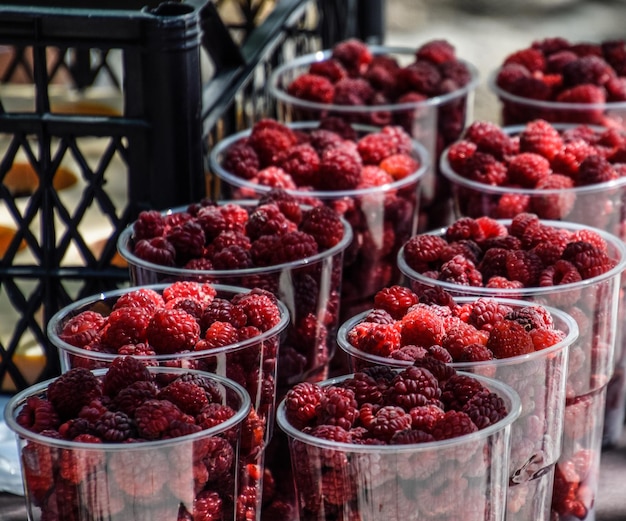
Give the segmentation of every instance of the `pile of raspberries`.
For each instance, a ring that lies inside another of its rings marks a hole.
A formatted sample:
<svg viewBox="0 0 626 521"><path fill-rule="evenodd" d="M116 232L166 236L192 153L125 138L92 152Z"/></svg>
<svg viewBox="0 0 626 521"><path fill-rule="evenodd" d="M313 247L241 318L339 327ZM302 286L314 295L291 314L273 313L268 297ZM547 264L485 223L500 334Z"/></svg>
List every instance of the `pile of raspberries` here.
<svg viewBox="0 0 626 521"><path fill-rule="evenodd" d="M267 118L254 123L249 136L238 140L224 151L221 167L232 175L261 186L302 191L318 190L327 192L347 190L360 190L388 185L416 173L420 167L422 158L417 157L411 137L399 126L385 126L379 130L359 135L355 129L340 118L324 118L317 128L306 130L292 129L289 125Z"/></svg>
<svg viewBox="0 0 626 521"><path fill-rule="evenodd" d="M460 438L458 447L447 450L440 448L417 450L413 453L381 450L374 453L360 452L353 445L415 445L460 437L476 432L501 420L508 414L503 398L488 389L473 376L456 372L453 368L430 356L425 356L406 369L395 370L385 366L373 366L329 385L301 383L293 387L284 399L285 417L291 426L310 436L331 441L336 448L318 446L300 439L291 442L295 484L299 489L302 509L314 518L322 510L328 519L344 519L340 513L367 508L368 501L358 501L358 496L372 494L372 504L386 512L395 520L427 508L431 512L441 507L452 515L460 511L458 487L463 482L468 495L474 498L474 492L466 479L470 473L480 481L488 471L481 442L464 443ZM471 507L479 510L485 507L486 498L484 488L478 487L481 495ZM440 480L444 468L448 470L448 479ZM382 501L381 497L389 497L389 505ZM485 519L478 515L467 519ZM445 496L447 505L440 504Z"/></svg>
<svg viewBox="0 0 626 521"><path fill-rule="evenodd" d="M484 297L468 303L457 304L451 296L445 304L421 303L417 294L407 287L393 286L380 290L374 297L375 308L371 310L347 332L346 339L354 348L368 354L403 361L412 361L430 354L445 363L458 362L478 362L524 355L553 346L565 338L565 334L554 327L553 320L549 312L541 306L530 304L526 307L513 307L494 298Z"/></svg>
<svg viewBox="0 0 626 521"><path fill-rule="evenodd" d="M615 181L626 176L626 134L615 129L597 129L584 125L558 127L544 120L534 120L527 123L513 135L512 129L503 128L491 122L479 121L472 123L466 130L461 139L447 148L445 159L452 170L459 176L475 182L496 187L509 187L526 191L497 192L497 195L457 185L456 200L464 214L474 217L485 215L497 218L511 218L520 213L531 212L543 219L563 220L575 209L577 197L573 189ZM606 208L606 195L600 191L595 195L582 192L580 204L594 207L587 209L590 220L600 222L598 215L603 216L613 208ZM577 207L578 214L586 209ZM597 200L589 200L595 196Z"/></svg>
<svg viewBox="0 0 626 521"><path fill-rule="evenodd" d="M626 101L626 42L622 40L609 40L598 43L585 42L573 43L563 38L557 37L534 41L530 47L519 50L507 56L496 74L495 81L498 87L512 95L533 100L561 103L588 104L601 104L622 102ZM578 110L560 109L556 108L553 114L550 109L537 109L542 112L533 116L561 122L573 121L600 124L607 121L602 110ZM503 113L507 125L528 121L528 106L517 105L512 101L506 101Z"/></svg>
<svg viewBox="0 0 626 521"><path fill-rule="evenodd" d="M89 444L89 448L65 449L31 440L22 447L24 478L30 498L46 519L108 519L110 515L133 519L139 503L151 519L165 518L182 520L232 518L236 473L238 426L210 437L184 439L190 435L216 427L237 413L225 400L221 384L198 372L149 371L144 363L130 356L122 356L115 359L102 377L84 368L73 368L53 381L43 394L29 396L15 418L17 423L27 430L55 440ZM144 443L181 437L180 443L146 450L139 449ZM127 445L128 451L98 451L102 443Z"/></svg>

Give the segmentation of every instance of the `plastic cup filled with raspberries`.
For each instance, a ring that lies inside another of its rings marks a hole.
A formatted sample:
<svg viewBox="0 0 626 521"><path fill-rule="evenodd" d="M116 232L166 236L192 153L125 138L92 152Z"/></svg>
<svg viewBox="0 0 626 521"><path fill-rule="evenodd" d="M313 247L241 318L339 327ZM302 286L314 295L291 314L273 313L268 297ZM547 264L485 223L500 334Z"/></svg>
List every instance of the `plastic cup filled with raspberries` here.
<svg viewBox="0 0 626 521"><path fill-rule="evenodd" d="M362 307L374 293L389 283L397 282L400 278L395 259L398 249L418 229L419 197L429 160L423 147L398 126L387 126L381 129L353 126L340 119L329 119L323 122L302 122L287 125L271 119L262 119L251 128L223 140L213 150L210 157L212 172L219 178L223 199L263 198L273 189L280 188L306 205L330 207L349 222L354 238L345 253L341 297L341 313L351 317L353 308Z"/></svg>
<svg viewBox="0 0 626 521"><path fill-rule="evenodd" d="M593 519L593 508L598 488L598 477L608 382L613 374L615 347L619 339L618 324L622 273L626 267L626 247L621 239L602 230L569 222L542 220L533 214L523 213L510 220L497 220L487 217L459 219L444 229L414 236L403 247L398 256L398 264L407 277L410 286L421 298L435 303L444 290L454 296L511 298L534 302L560 309L576 319L580 335L570 348L566 392L565 417L562 452L556 467L552 501L553 519Z"/></svg>
<svg viewBox="0 0 626 521"><path fill-rule="evenodd" d="M561 454L568 355L569 348L578 337L578 326L573 318L560 310L517 300L487 297L453 297L442 290L437 302L421 302L418 295L406 286L391 286L376 293L372 308L343 323L338 334L338 344L349 356L352 371L359 371L372 366L383 365L399 368L410 367L416 360L433 357L459 370L497 379L513 388L521 396L522 408L520 417L513 423L509 469L509 483L506 520L550 521L552 490L556 463Z"/></svg>
<svg viewBox="0 0 626 521"><path fill-rule="evenodd" d="M413 48L370 46L356 39L350 39L336 43L331 49L298 57L275 69L269 81L269 92L277 102L277 110L281 121L321 120L327 117L338 117L346 121L380 127L391 125L398 125L425 146L430 155L432 168L427 175L421 195L424 229L446 224L441 213L448 213L448 194L445 184L440 182L436 173L437 166L435 161L445 146L456 140L472 117L474 92L479 80L477 68L458 57L454 46L446 39L435 39Z"/></svg>
<svg viewBox="0 0 626 521"><path fill-rule="evenodd" d="M433 357L427 357L406 368L394 370L388 366L375 366L319 384L301 383L292 388L278 407L277 415L278 425L287 433L301 519L320 521L355 519L370 521L411 519L464 520L473 521L504 520L511 425L520 414L520 401L517 393L503 383L487 378L460 372Z"/></svg>
<svg viewBox="0 0 626 521"><path fill-rule="evenodd" d="M231 380L199 371L165 367L149 367L130 357L121 357L110 368L93 371L77 367L54 379L30 387L11 398L5 410L6 425L15 432L19 448L27 510L29 519L44 519L106 521L114 519L139 520L233 519L238 492L237 471L243 426L251 406L250 398L244 388Z"/></svg>
<svg viewBox="0 0 626 521"><path fill-rule="evenodd" d="M591 124L623 129L626 115L626 40L619 39L596 42L587 41L573 42L561 37L552 37L535 41L528 47L516 51L507 56L500 67L492 73L489 81L492 92L497 95L502 105L501 118L504 125L522 124L535 119L544 119L551 122Z"/></svg>
<svg viewBox="0 0 626 521"><path fill-rule="evenodd" d="M441 157L441 174L449 180L455 202L456 217L476 217L511 218L520 213L531 212L543 219L562 220L598 228L624 239L626 238L626 220L623 210L623 202L626 197L626 134L620 130L582 125L552 124L543 120L535 120L522 125L502 128L491 122L474 122L465 132L463 138L449 147ZM607 390L606 420L604 430L604 444L609 447L619 440L622 433L626 408L626 351L623 337L616 342L615 371ZM620 303L620 324L626 317L626 304Z"/></svg>
<svg viewBox="0 0 626 521"><path fill-rule="evenodd" d="M289 322L287 307L272 294L262 289L249 289L190 281L178 281L174 283L127 288L91 296L64 307L51 318L48 325L48 336L59 352L62 371L78 368L94 369L113 366L121 356L130 356L145 366L190 368L230 378L243 386L251 397L253 407L244 424L240 455L240 495L237 506L237 519L243 521L260 513L266 448L273 434L277 388L277 355L281 337Z"/></svg>
<svg viewBox="0 0 626 521"><path fill-rule="evenodd" d="M261 288L274 294L288 306L290 320L280 348L279 385L287 388L293 383L305 380L322 380L328 377L329 362L335 351L335 336L339 321L340 298L344 253L352 241L352 228L338 213L325 206L312 207L300 204L295 197L278 188L264 194L260 199L215 202L205 201L180 209L164 212L152 211L142 212L134 223L123 231L118 242L118 251L129 264L131 281L139 285L185 280L207 281L245 288Z"/></svg>

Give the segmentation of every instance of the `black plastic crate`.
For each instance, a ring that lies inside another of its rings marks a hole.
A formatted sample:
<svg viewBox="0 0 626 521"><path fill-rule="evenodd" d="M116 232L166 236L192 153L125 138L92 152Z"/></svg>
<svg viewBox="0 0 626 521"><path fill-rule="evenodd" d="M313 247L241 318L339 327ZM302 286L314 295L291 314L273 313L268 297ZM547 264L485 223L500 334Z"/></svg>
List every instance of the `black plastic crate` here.
<svg viewBox="0 0 626 521"><path fill-rule="evenodd" d="M161 209L187 204L213 194L207 159L212 143L224 136L248 126L263 115L274 115L272 104L263 91L273 67L294 55L330 46L336 41L355 35L352 21L361 4L348 1L344 11L324 1L280 0L257 26L257 20L227 27L213 1L162 2L129 0L101 3L85 0L68 3L42 0L25 5L0 5L0 52L8 50L4 71L0 72L0 224L10 229L0 239L0 383L5 392L59 374L57 351L46 342L45 325L54 312L75 299L128 284L128 273L116 255L117 235L144 209ZM75 184L65 187L68 176ZM13 83L21 75L23 84Z"/></svg>

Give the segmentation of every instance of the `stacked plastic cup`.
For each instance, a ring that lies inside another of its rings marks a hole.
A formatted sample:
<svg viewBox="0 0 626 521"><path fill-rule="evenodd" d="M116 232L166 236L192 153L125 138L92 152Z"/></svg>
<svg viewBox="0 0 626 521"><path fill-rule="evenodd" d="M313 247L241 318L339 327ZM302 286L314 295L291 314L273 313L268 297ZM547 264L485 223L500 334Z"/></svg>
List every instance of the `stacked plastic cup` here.
<svg viewBox="0 0 626 521"><path fill-rule="evenodd" d="M561 454L568 356L570 347L578 338L578 326L572 317L555 308L543 308L549 315L554 329L563 333L563 339L551 346L528 354L504 358L473 362L453 362L449 364L457 370L493 378L513 388L521 396L522 407L520 416L512 426L506 518L507 521L532 519L538 521L550 521L552 490L556 465ZM348 338L349 332L368 317L371 310L362 313L343 323L338 334L338 345L347 353L352 370L356 372L368 367L384 365L399 368L411 366L413 361L398 357L377 355L366 352L351 344ZM503 299L494 299L501 305L517 310L532 307L528 302ZM455 298L454 302L460 306L477 302L476 298Z"/></svg>
<svg viewBox="0 0 626 521"><path fill-rule="evenodd" d="M57 347L64 372L76 367L94 369L110 367L121 354L128 354L141 361L147 366L190 368L232 379L242 385L250 396L253 408L245 422L239 462L240 502L244 505L236 518L241 519L251 511L253 516L259 516L266 448L271 439L274 425L277 390L277 355L281 337L289 322L289 311L279 299L275 304L279 314L276 323L263 331L251 323L250 336L230 343L228 333L215 332L191 344L179 334L171 339L181 348L176 351L147 352L152 343L149 325L141 327L137 324L137 318L124 322L118 322L114 332L109 329L106 334L122 342L117 353L85 341L98 335L104 319L127 312L120 302L143 303L150 307L155 304L151 292L162 295L178 283L168 284L138 286L95 295L77 301L63 308L50 319L47 330L50 341ZM234 298L253 294L250 290L237 287L196 283L199 288L189 290L189 297L198 289L204 294L214 295L209 299L219 308L223 302L232 302ZM182 313L185 309L193 313L196 307L183 297L182 308L174 308L174 313ZM156 310L152 309L147 314L170 316L164 304ZM237 329L224 319L218 321L222 331ZM77 331L73 324L84 322L83 317L88 321ZM132 315L144 315L143 310L131 311Z"/></svg>
<svg viewBox="0 0 626 521"><path fill-rule="evenodd" d="M188 516L216 515L221 519L234 519L235 499L240 491L236 476L239 465L241 434L250 409L250 399L244 388L231 380L200 371L163 367L148 367L156 383L162 382L162 389L172 380L189 377L210 386L212 404L232 411L213 426L159 439L116 441L110 438L104 441L80 431L80 422L86 418L57 418L56 428L66 433L77 432L73 439L68 439L50 424L42 432L36 423L28 425L27 417L37 411L50 413L48 391L58 378L34 385L13 396L7 405L4 413L7 424L15 433L20 454L28 519L73 519L79 521L103 521L113 519L136 521L148 519L177 519ZM111 411L108 429L114 433L116 428L122 430L129 427L118 419L125 415ZM97 378L102 379L107 370L93 371ZM76 402L77 397L66 397L67 403ZM88 395L94 388L85 386L84 391ZM56 401L63 399L55 392ZM147 380L144 391L149 388Z"/></svg>
<svg viewBox="0 0 626 521"><path fill-rule="evenodd" d="M618 323L621 287L623 272L626 267L626 247L620 239L601 230L566 222L541 221L542 225L575 233L590 233L601 238L606 246L606 256L613 261L613 267L602 273L576 282L527 287L520 283L505 287L504 283L488 287L458 284L434 278L431 272L412 269L405 256L405 245L398 255L398 263L415 293L443 289L456 297L488 297L509 298L541 303L564 311L576 319L579 329L579 338L570 348L565 408L565 418L562 451L556 466L552 500L552 519L593 519L595 502L598 490L598 481L607 386L613 373L615 346L618 339ZM446 233L444 229L426 234L444 238ZM511 221L498 221L503 226L510 225Z"/></svg>
<svg viewBox="0 0 626 521"><path fill-rule="evenodd" d="M363 521L378 521L388 519L434 518L447 521L462 519L477 521L488 519L495 521L504 521L511 425L520 414L520 400L514 390L498 381L470 375L503 400L507 413L501 420L471 433L439 440L390 444L349 442L315 436L312 432L291 422L284 401L279 404L277 415L278 424L288 437L299 510L299 520L330 521L345 519L359 519ZM339 385L353 374L323 382L322 387Z"/></svg>

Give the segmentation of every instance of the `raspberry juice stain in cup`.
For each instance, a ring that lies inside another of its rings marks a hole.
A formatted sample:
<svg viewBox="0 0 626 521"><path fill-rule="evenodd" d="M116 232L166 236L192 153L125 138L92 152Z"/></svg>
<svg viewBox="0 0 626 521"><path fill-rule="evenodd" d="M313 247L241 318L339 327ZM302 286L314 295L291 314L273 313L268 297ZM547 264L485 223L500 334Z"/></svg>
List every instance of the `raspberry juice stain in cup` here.
<svg viewBox="0 0 626 521"><path fill-rule="evenodd" d="M476 219L461 218L447 228L416 236L405 244L398 255L399 267L416 293L436 294L443 289L455 296L512 298L542 303L565 311L578 322L580 337L570 348L566 394L564 431L562 452L556 467L552 501L552 514L555 519L593 519L597 490L607 385L613 373L622 274L626 266L626 246L619 238L598 229L567 222L540 220L533 214L521 214L510 220L497 221L486 217ZM579 472L574 476L568 471L575 463ZM448 259L441 263L441 253Z"/></svg>

